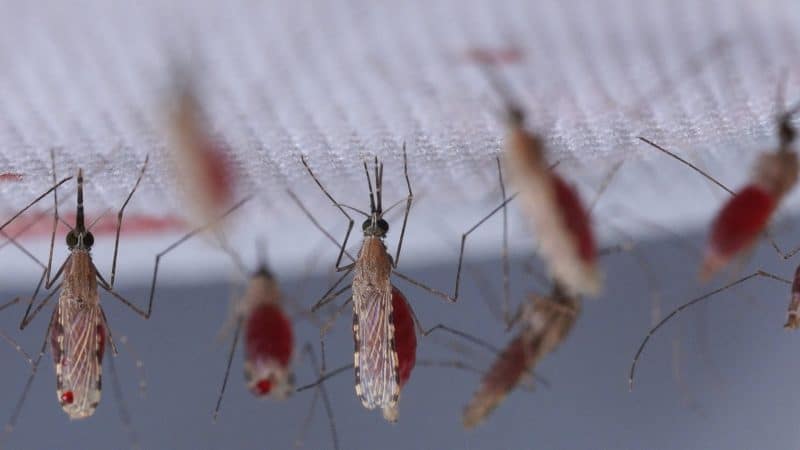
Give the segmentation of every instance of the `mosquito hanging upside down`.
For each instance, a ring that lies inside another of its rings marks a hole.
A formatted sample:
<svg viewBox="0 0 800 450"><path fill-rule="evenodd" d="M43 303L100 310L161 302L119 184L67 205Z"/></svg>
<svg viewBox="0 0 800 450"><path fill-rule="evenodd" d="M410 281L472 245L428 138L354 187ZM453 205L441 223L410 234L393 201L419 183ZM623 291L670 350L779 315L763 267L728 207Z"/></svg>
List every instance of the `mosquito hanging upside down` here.
<svg viewBox="0 0 800 450"><path fill-rule="evenodd" d="M541 137L525 129L525 114L520 106L511 100L510 89L494 74L487 69L484 73L504 102L504 115L508 130L506 138L504 159L510 175L511 183L518 192L522 209L530 221L538 243L538 251L547 264L551 275L570 295L598 295L602 282L597 262L597 248L589 216L575 189L568 184L562 177L551 169L551 164L547 162L545 145Z"/></svg>
<svg viewBox="0 0 800 450"><path fill-rule="evenodd" d="M403 146L404 173L408 192L403 222L394 259L387 251L384 239L389 230L389 223L382 217L400 202L384 210L382 202L383 176L383 165L375 158L372 178L365 160L364 167L368 182L370 205L369 213L338 203L327 191L313 172L303 156L302 161L315 182L323 192L350 222L336 262L337 271L346 272L314 306L313 311L352 288L355 386L356 393L365 408L370 409L380 408L386 420L393 422L399 418L398 403L401 389L413 369L416 345L416 337L413 331L413 312L402 293L392 285L389 277L393 274L449 302L456 301L453 297L431 288L396 271L413 196L408 175L407 154ZM367 218L362 225L364 238L355 262L346 266L340 266L354 222L344 207L355 210ZM336 291L337 288L350 272L354 272L352 284ZM371 178L376 182L374 192Z"/></svg>
<svg viewBox="0 0 800 450"><path fill-rule="evenodd" d="M94 238L91 232L92 224L86 227L84 215L83 190L83 171L79 169L77 175L77 199L76 222L65 237L70 254L53 276L51 276L53 249L56 229L59 222L57 191L53 190L55 207L48 263L27 306L20 328L24 330L56 293L60 294L46 331L46 338L34 363L32 372L7 427L12 429L18 418L46 347L49 341L56 371L57 398L63 410L72 419L82 419L91 416L98 406L101 396L102 362L108 342L116 355L116 349L106 317L99 300L98 285L142 317L149 318L152 302L146 311L140 309L115 291L114 286L120 231L124 211L143 178L147 165L146 159L131 191L117 214L117 225L110 283L105 280L94 265L91 254ZM49 291L44 299L34 307L35 300L42 286ZM55 181L55 156L51 154L53 162L53 178Z"/></svg>
<svg viewBox="0 0 800 450"><path fill-rule="evenodd" d="M800 102L787 110L783 110L783 83L779 83L777 106L780 111L777 116L778 146L777 151L761 153L757 161L750 182L736 193L716 179L683 158L643 137L639 139L691 168L708 179L731 195L712 222L705 254L701 268L701 278L707 278L721 270L735 259L744 257L755 244L762 233L766 233L769 221L777 210L781 201L797 184L799 165L797 152L793 147L797 132L791 122L792 117L800 111ZM790 299L784 328L797 329L800 325L800 266L797 266L792 280L761 270L756 271L682 304L649 330L636 352L629 373L629 385L632 389L636 369L639 359L651 337L668 321L682 311L721 292L755 278L763 278L778 281L790 286ZM784 253L769 235L767 235L775 251L786 261L800 251L800 247Z"/></svg>

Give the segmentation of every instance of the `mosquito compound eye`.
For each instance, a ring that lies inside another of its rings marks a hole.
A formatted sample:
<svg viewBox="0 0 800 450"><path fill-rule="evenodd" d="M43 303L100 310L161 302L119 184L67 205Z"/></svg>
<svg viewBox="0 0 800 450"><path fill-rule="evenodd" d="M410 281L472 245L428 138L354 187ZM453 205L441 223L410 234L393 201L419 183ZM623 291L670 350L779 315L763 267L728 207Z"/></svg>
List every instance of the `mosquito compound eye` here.
<svg viewBox="0 0 800 450"><path fill-rule="evenodd" d="M362 225L362 231L366 231L370 228L371 224L371 219L368 219L364 221Z"/></svg>
<svg viewBox="0 0 800 450"><path fill-rule="evenodd" d="M66 243L69 248L72 248L78 245L78 240L77 236L74 231L70 231L67 235L66 238Z"/></svg>
<svg viewBox="0 0 800 450"><path fill-rule="evenodd" d="M94 238L92 233L91 232L87 232L84 236L83 238L83 242L84 246L89 247L91 247L94 243Z"/></svg>
<svg viewBox="0 0 800 450"><path fill-rule="evenodd" d="M389 225L385 220L381 219L380 219L377 224L378 228L382 231L383 235L387 233L389 229Z"/></svg>

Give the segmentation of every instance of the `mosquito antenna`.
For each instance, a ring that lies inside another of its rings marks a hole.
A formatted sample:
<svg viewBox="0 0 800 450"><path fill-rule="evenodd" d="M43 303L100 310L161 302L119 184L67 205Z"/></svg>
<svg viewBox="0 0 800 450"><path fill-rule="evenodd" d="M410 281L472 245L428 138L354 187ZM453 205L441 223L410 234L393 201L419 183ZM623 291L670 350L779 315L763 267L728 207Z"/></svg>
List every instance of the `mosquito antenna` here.
<svg viewBox="0 0 800 450"><path fill-rule="evenodd" d="M379 213L383 211L382 204L382 196L383 174L383 168L384 166L382 161L379 163L376 155L375 162L376 191L377 203L378 211Z"/></svg>
<svg viewBox="0 0 800 450"><path fill-rule="evenodd" d="M76 223L75 227L80 233L86 230L84 223L84 213L83 190L83 169L79 167L77 175L77 200Z"/></svg>
<svg viewBox="0 0 800 450"><path fill-rule="evenodd" d="M370 208L372 213L376 212L376 206L374 194L371 180L366 160L363 163L366 176L368 184L370 200Z"/></svg>

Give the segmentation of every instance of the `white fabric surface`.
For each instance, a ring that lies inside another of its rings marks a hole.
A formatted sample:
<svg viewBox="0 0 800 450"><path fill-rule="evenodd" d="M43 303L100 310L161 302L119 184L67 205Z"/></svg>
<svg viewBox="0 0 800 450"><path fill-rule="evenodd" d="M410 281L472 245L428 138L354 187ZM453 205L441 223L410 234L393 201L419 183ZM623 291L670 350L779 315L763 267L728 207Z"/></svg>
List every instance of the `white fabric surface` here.
<svg viewBox="0 0 800 450"><path fill-rule="evenodd" d="M65 173L82 164L91 176L87 200L91 212L120 204L136 175L135 169L149 151L152 163L145 183L131 206L131 214L181 213L165 161L162 107L170 86L170 65L175 61L193 61L213 131L230 143L239 175L238 192L264 192L245 217L239 242L246 246L256 233L268 236L274 256L296 265L317 237L282 192L287 182L339 236L343 221L310 181L298 160L303 152L340 201L363 207L367 204L361 158L375 154L387 159L387 198L401 198L404 188L399 169L401 144L407 141L413 184L421 199L412 219L405 261L451 256L452 244L432 245L442 236L426 227L445 221L452 230L462 230L489 208L497 193L493 157L499 152L503 130L494 113L500 101L469 56L470 51L518 50L520 61L499 67L529 114L529 126L547 136L553 159L563 160L559 170L588 196L614 162L627 161L597 209L598 223L607 215L631 233L657 233L657 228L626 218L624 210L671 229L705 223L723 196L692 172L634 140L640 133L688 156L733 186L745 179L755 152L774 144L775 93L780 71L788 72L787 102L800 100L800 3L793 0L758 1L694 0L491 1L459 0L381 2L347 1L187 2L3 2L0 17L0 149L2 171L24 174L23 182L0 184L1 203L10 212L48 185L50 148L58 149L59 170ZM475 238L495 250L498 229ZM796 209L798 199L793 194L784 210ZM153 246L140 257L149 268ZM708 50L722 39L727 43L720 52ZM702 61L695 72L688 69L691 61Z"/></svg>

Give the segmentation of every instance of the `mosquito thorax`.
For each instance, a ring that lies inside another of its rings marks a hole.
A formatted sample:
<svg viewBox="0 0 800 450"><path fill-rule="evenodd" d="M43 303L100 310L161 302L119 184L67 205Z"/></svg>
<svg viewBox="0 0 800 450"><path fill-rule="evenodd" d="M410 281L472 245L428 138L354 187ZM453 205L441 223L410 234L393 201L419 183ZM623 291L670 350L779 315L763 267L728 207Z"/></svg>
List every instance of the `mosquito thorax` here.
<svg viewBox="0 0 800 450"><path fill-rule="evenodd" d="M755 166L754 179L757 184L774 196L780 198L792 189L797 182L800 165L797 154L792 151L778 151L776 152L765 152L759 158Z"/></svg>
<svg viewBox="0 0 800 450"><path fill-rule="evenodd" d="M244 304L253 306L266 303L275 303L279 301L281 296L277 283L270 272L265 268L261 268L252 274L245 295L246 302Z"/></svg>
<svg viewBox="0 0 800 450"><path fill-rule="evenodd" d="M795 128L791 125L790 121L790 117L786 116L780 120L778 128L778 133L780 145L780 149L785 151L789 151L789 146L793 143L796 137L796 132Z"/></svg>
<svg viewBox="0 0 800 450"><path fill-rule="evenodd" d="M377 237L382 238L387 234L389 229L389 225L386 221L376 214L373 214L373 216L363 222L362 227L363 234L366 236L373 236Z"/></svg>

